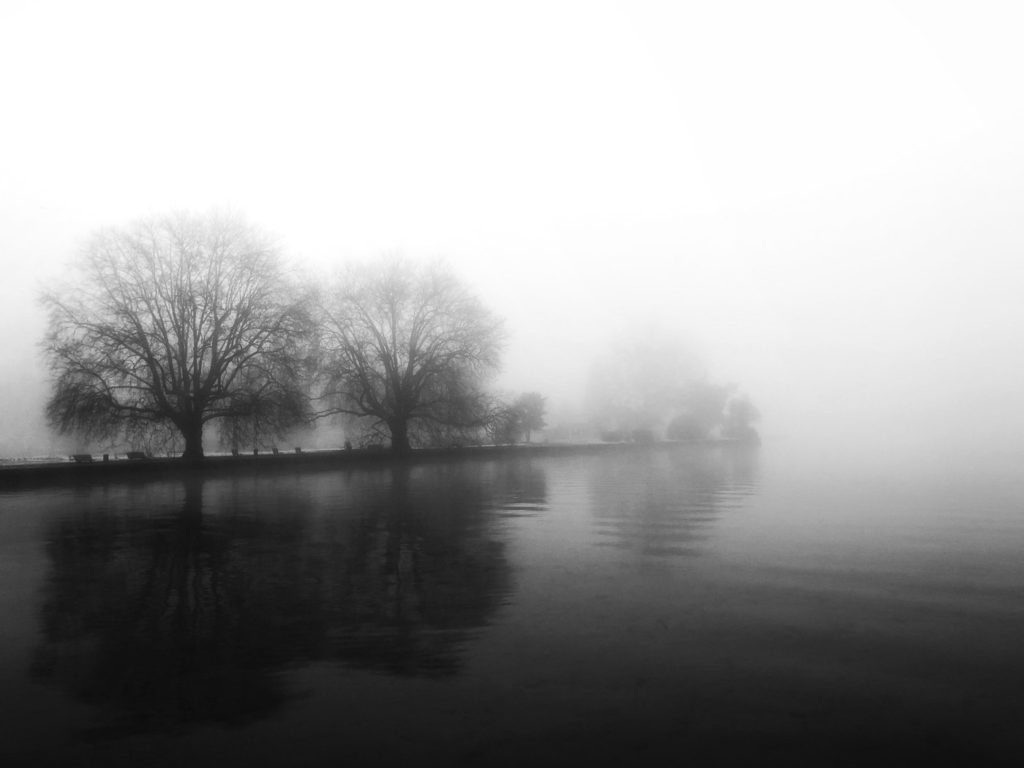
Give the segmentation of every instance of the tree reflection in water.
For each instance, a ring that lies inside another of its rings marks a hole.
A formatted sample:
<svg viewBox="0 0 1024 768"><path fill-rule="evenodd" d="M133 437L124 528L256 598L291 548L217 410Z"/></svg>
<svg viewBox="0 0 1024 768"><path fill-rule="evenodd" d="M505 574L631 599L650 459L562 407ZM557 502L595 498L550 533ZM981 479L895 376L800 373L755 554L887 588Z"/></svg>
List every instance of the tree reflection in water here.
<svg viewBox="0 0 1024 768"><path fill-rule="evenodd" d="M739 505L742 498L756 492L758 449L739 446L708 447L696 444L656 448L642 452L632 451L605 455L593 463L590 484L597 544L654 556L690 556L699 554L717 519L723 510Z"/></svg>
<svg viewBox="0 0 1024 768"><path fill-rule="evenodd" d="M239 724L267 716L285 702L288 693L279 672L285 664L329 660L401 675L446 675L458 671L461 650L475 628L485 624L509 591L510 573L501 542L494 540L481 514L489 493L477 472L452 467L442 471L396 467L392 471L312 476L309 482L293 477L164 484L151 496L125 504L99 493L87 494L79 510L57 518L48 538L52 568L40 617L44 639L36 653L33 674L66 687L76 698L119 712L117 731L174 728L185 722ZM165 515L146 506L165 507L169 493L179 500L177 508Z"/></svg>
<svg viewBox="0 0 1024 768"><path fill-rule="evenodd" d="M400 674L447 674L458 670L460 649L472 628L483 626L508 590L510 578L502 544L489 538L479 514L486 505L486 495L475 467L452 466L427 468L395 467L377 493L365 493L368 514L358 519L346 557L333 557L330 583L341 592L327 603L332 607L331 626L341 630L332 637L331 656L361 665Z"/></svg>

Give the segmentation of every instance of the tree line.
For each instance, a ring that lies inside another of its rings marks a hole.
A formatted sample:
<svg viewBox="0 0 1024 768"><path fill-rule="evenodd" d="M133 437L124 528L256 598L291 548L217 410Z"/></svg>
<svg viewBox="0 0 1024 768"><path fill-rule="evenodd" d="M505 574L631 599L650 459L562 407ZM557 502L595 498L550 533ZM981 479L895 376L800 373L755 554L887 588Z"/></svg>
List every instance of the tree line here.
<svg viewBox="0 0 1024 768"><path fill-rule="evenodd" d="M717 438L748 443L759 443L759 436L753 425L760 417L760 413L749 397L734 384L723 384L710 379L700 356L676 336L656 327L647 327L610 342L607 353L596 360L591 368L587 397L592 422L603 440L651 441L662 435L671 440L702 440Z"/></svg>
<svg viewBox="0 0 1024 768"><path fill-rule="evenodd" d="M50 320L44 344L54 383L47 407L48 420L59 432L136 445L160 436L183 441L185 458L202 458L204 433L215 424L222 444L236 445L280 436L293 427L335 414L360 422L361 430L386 434L396 452L408 452L413 442L436 441L492 425L508 408L485 393L485 379L496 370L504 337L503 325L441 263L422 268L397 259L349 267L333 285L314 287L288 271L278 249L266 234L236 214L175 214L97 233L86 246L71 282L44 294Z"/></svg>
<svg viewBox="0 0 1024 768"><path fill-rule="evenodd" d="M72 268L70 278L41 297L50 315L43 346L54 384L46 407L48 421L57 431L90 440L131 445L182 445L185 459L202 459L205 434L215 429L222 446L263 445L295 428L330 416L344 420L347 434L360 434L367 443L389 441L394 453L407 453L415 445L447 445L486 438L499 443L515 442L544 427L545 400L539 393L526 393L514 400L490 394L486 383L497 372L506 336L503 321L488 310L444 264L418 265L395 257L349 266L326 284L315 284L289 269L272 238L236 213L215 212L157 217L95 233Z"/></svg>

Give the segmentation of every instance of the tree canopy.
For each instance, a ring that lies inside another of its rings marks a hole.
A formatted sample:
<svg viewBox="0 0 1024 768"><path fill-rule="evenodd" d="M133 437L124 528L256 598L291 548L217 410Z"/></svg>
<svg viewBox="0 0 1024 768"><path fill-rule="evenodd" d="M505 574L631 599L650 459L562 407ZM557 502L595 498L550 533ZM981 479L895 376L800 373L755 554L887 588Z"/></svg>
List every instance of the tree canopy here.
<svg viewBox="0 0 1024 768"><path fill-rule="evenodd" d="M722 427L722 437L747 442L760 443L760 438L756 429L752 426L753 422L759 421L760 412L746 395L736 397L729 401L725 411Z"/></svg>
<svg viewBox="0 0 1024 768"><path fill-rule="evenodd" d="M42 297L51 314L44 346L55 384L46 409L50 423L63 432L75 432L91 438L121 438L129 441L147 431L171 430L183 437L185 458L203 457L203 428L211 420L275 433L302 420L309 411L303 381L310 326L306 305L287 279L279 253L268 236L236 214L214 212L206 215L180 214L143 220L127 228L102 230L86 245L72 282Z"/></svg>
<svg viewBox="0 0 1024 768"><path fill-rule="evenodd" d="M496 444L511 444L523 439L529 442L533 430L543 429L547 425L544 418L545 410L545 399L539 392L527 392L520 395L511 403L498 401L493 408L488 431Z"/></svg>
<svg viewBox="0 0 1024 768"><path fill-rule="evenodd" d="M422 267L401 259L352 266L339 276L338 282L322 300L324 393L328 412L346 414L362 422L365 428L386 430L394 452L408 452L413 442L424 442L455 431L484 427L490 411L489 400L482 387L486 376L496 370L504 336L502 322L490 313L442 263Z"/></svg>
<svg viewBox="0 0 1024 768"><path fill-rule="evenodd" d="M677 408L681 388L688 382L701 377L703 364L699 357L688 345L665 329L657 326L633 330L609 342L607 353L597 359L591 368L588 390L588 406L595 424L602 433L621 435L659 432Z"/></svg>
<svg viewBox="0 0 1024 768"><path fill-rule="evenodd" d="M544 417L546 405L544 396L537 392L527 392L519 396L514 405L520 416L520 424L525 436L526 443L530 441L532 431L542 429L547 425Z"/></svg>
<svg viewBox="0 0 1024 768"><path fill-rule="evenodd" d="M597 360L591 370L589 404L593 420L603 438L610 440L651 440L663 434L671 440L690 440L720 437L751 442L758 438L751 424L759 414L747 397L737 394L736 385L716 383L708 378L701 358L679 338L665 329L654 326L630 333L611 345L608 353Z"/></svg>

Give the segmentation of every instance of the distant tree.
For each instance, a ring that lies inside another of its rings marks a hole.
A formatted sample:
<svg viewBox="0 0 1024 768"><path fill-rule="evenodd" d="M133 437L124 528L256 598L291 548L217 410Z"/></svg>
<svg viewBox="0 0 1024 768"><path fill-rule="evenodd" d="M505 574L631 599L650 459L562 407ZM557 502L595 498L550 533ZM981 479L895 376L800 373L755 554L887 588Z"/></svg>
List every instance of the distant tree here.
<svg viewBox="0 0 1024 768"><path fill-rule="evenodd" d="M676 400L677 415L670 421L665 435L671 439L705 439L712 436L713 431L721 425L724 417L724 408L734 387L730 385L720 385L701 379L687 382L679 388Z"/></svg>
<svg viewBox="0 0 1024 768"><path fill-rule="evenodd" d="M608 435L610 439L627 439L636 429L660 433L664 425L679 408L680 392L685 385L700 376L701 364L695 353L677 337L660 328L636 329L619 339L592 365L588 393L588 404L592 419L599 432Z"/></svg>
<svg viewBox="0 0 1024 768"><path fill-rule="evenodd" d="M486 427L488 434L494 444L512 444L517 443L523 433L522 414L520 410L513 405L499 403L493 408Z"/></svg>
<svg viewBox="0 0 1024 768"><path fill-rule="evenodd" d="M731 399L727 405L722 430L722 436L729 439L758 443L760 439L757 431L753 428L752 423L757 421L760 417L760 413L747 396L743 395Z"/></svg>
<svg viewBox="0 0 1024 768"><path fill-rule="evenodd" d="M399 258L351 267L322 301L324 327L322 340L325 413L347 414L368 422L368 429L387 428L395 453L409 452L412 440L436 431L467 430L485 427L490 412L489 399L481 388L485 377L497 368L503 337L502 324L442 264L420 267Z"/></svg>
<svg viewBox="0 0 1024 768"><path fill-rule="evenodd" d="M539 392L528 392L521 395L516 401L514 406L519 415L520 428L525 434L525 441L530 442L532 430L542 430L547 425L544 418L545 410L545 399Z"/></svg>
<svg viewBox="0 0 1024 768"><path fill-rule="evenodd" d="M487 421L486 431L495 444L513 444L523 439L529 442L532 429L542 429L545 425L544 416L545 398L537 392L522 394L510 402L501 398L494 398Z"/></svg>
<svg viewBox="0 0 1024 768"><path fill-rule="evenodd" d="M211 213L206 215L179 214L141 221L127 228L102 230L87 245L72 282L42 296L49 311L49 328L43 345L56 383L46 409L50 423L62 432L77 432L86 437L139 439L148 432L181 434L185 458L202 459L204 426L214 420L259 423L263 429L278 431L303 420L308 410L302 380L310 325L306 306L289 286L279 254L268 237L236 214Z"/></svg>

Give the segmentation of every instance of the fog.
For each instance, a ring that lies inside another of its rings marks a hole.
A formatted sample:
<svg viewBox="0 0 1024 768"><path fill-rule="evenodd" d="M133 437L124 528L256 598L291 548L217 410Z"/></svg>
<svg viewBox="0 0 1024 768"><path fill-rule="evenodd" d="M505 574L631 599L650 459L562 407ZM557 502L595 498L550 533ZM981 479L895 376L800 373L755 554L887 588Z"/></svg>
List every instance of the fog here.
<svg viewBox="0 0 1024 768"><path fill-rule="evenodd" d="M497 388L546 394L550 421L574 418L583 409L588 371L614 340L636 327L665 328L696 350L714 381L735 382L759 406L763 441L818 456L993 462L1021 458L1024 412L1012 405L1024 387L1023 304L1024 106L1017 95L1024 57L1018 41L1022 13L1009 4L869 2L839 8L812 3L512 3L291 3L276 9L210 0L156 8L132 3L8 2L0 10L0 260L0 324L0 457L65 451L69 441L51 436L41 415L48 382L37 347L46 321L36 297L95 229L173 210L231 206L274 233L297 268L325 273L337 264L398 251L410 259L445 258L490 308L506 319L510 336Z"/></svg>

